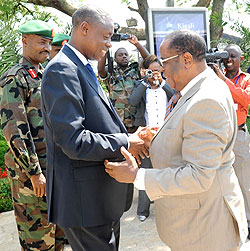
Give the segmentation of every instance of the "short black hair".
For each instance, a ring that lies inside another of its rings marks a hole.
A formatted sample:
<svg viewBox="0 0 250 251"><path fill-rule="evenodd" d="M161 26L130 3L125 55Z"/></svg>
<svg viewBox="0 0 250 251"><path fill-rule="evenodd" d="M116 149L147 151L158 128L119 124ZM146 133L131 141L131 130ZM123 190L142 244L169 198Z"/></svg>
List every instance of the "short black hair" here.
<svg viewBox="0 0 250 251"><path fill-rule="evenodd" d="M128 52L124 47L121 47L117 49L114 54L114 58L116 58L118 51L122 49L127 51Z"/></svg>
<svg viewBox="0 0 250 251"><path fill-rule="evenodd" d="M112 20L109 14L102 10L95 7L96 6L84 5L75 11L72 16L72 22L73 28L76 27L85 21L89 23L89 24L102 23L104 24L107 20Z"/></svg>
<svg viewBox="0 0 250 251"><path fill-rule="evenodd" d="M204 59L205 59L206 49L206 43L204 39L197 33L193 31L187 30L178 30L171 33L166 36L165 40L170 40L169 47L167 48L171 49L175 49L178 53L183 53L188 52L192 55L195 60L200 61Z"/></svg>
<svg viewBox="0 0 250 251"><path fill-rule="evenodd" d="M240 54L237 56L241 57L243 53L240 47L241 46L239 46L236 44L229 44L225 47L225 51L226 50L230 48L233 48Z"/></svg>

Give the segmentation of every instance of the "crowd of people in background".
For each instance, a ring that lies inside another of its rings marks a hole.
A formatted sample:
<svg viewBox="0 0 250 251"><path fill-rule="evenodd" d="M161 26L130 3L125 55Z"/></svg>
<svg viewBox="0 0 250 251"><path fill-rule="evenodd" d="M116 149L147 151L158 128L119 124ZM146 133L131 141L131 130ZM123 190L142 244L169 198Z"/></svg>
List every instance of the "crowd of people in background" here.
<svg viewBox="0 0 250 251"><path fill-rule="evenodd" d="M192 31L175 31L166 36L160 48L161 58L150 54L133 34L127 41L134 45L140 53L143 61L131 63L128 51L123 47L114 52L114 65L107 67L107 60L114 28L112 17L103 11L89 6L83 6L73 14L71 35L56 33L45 21L33 20L21 25L18 30L22 33L23 54L20 62L5 73L0 79L0 105L2 130L9 147L5 160L11 185L13 203L21 250L63 250L65 244L70 244L74 251L119 250L120 216L130 208L133 198L133 183L139 191L137 213L139 221L144 222L150 214L150 204L154 202L156 209L156 222L159 235L165 244L174 250L182 251L239 250L247 235L250 240L250 137L246 123L250 101L250 74L241 71L240 63L244 58L241 48L233 43L225 47L230 56L223 60L224 69L214 64L215 72L207 66L205 58L206 46L204 39ZM96 75L89 60L98 60ZM107 93L101 88L98 78L104 83Z"/></svg>

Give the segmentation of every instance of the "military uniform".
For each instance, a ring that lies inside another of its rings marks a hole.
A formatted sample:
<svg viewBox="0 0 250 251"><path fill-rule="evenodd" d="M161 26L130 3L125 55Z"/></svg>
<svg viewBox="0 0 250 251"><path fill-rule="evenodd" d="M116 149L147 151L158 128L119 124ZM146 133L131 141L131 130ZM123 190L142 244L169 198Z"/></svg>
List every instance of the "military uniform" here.
<svg viewBox="0 0 250 251"><path fill-rule="evenodd" d="M130 96L134 86L135 81L140 79L138 67L138 63L131 63L124 71L119 66L115 67L112 74L109 73L107 77L104 82L108 91L110 100L119 116L129 132L134 132L136 128L134 125L135 115L136 111L136 107L129 104L128 99Z"/></svg>
<svg viewBox="0 0 250 251"><path fill-rule="evenodd" d="M5 155L5 161L11 186L13 203L16 219L20 243L23 250L64 250L64 232L55 225L48 222L46 196L38 197L34 194L30 176L41 173L45 175L46 163L46 149L40 101L41 89L41 81L43 70L41 66L38 72L26 59L22 58L18 64L6 72L1 79L0 84L0 93L1 99L0 104L1 124L4 136L9 146L9 150Z"/></svg>
<svg viewBox="0 0 250 251"><path fill-rule="evenodd" d="M56 33L54 37L53 36L52 45L53 45L61 47L66 43L69 41L70 37L69 35L64 34L60 33Z"/></svg>

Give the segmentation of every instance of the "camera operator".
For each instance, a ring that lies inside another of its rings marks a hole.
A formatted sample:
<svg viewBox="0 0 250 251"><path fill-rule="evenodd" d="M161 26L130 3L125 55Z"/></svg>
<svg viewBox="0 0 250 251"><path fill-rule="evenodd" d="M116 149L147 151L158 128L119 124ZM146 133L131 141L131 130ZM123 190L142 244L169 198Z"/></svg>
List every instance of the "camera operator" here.
<svg viewBox="0 0 250 251"><path fill-rule="evenodd" d="M216 70L219 77L226 82L231 92L235 105L237 116L238 131L236 141L233 150L235 154L235 161L233 165L241 187L245 202L245 206L248 223L248 231L249 229L248 239L250 239L250 138L248 130L246 124L246 120L248 112L248 107L250 103L250 74L240 71L240 63L244 58L241 50L239 46L234 44L229 44L225 49L229 54L229 58L222 61L225 67L225 76L216 64L214 67Z"/></svg>
<svg viewBox="0 0 250 251"><path fill-rule="evenodd" d="M159 59L154 55L149 55L140 64L142 80L136 82L128 102L132 105L136 107L135 126L147 126L159 128L163 123L165 118L167 105L169 100L173 95L174 91L163 78L161 74L163 70L162 65ZM139 194L137 212L138 217L141 222L146 220L150 213L150 201L145 191L146 190L139 190ZM141 167L146 168L152 168L151 162L149 158L141 159Z"/></svg>
<svg viewBox="0 0 250 251"><path fill-rule="evenodd" d="M109 97L115 109L125 126L128 132L131 133L135 132L136 128L134 124L134 118L136 110L135 107L129 104L128 99L131 93L134 86L134 82L140 79L140 76L137 62L129 64L130 58L126 49L124 48L119 48L114 55L114 60L117 66L113 68L112 72L108 72L108 67L105 66L106 62L107 55L98 62L98 73L100 78L106 86L109 93ZM142 57L144 58L149 55L147 49L140 44L136 36L132 35L128 40L131 44L134 44L139 51Z"/></svg>

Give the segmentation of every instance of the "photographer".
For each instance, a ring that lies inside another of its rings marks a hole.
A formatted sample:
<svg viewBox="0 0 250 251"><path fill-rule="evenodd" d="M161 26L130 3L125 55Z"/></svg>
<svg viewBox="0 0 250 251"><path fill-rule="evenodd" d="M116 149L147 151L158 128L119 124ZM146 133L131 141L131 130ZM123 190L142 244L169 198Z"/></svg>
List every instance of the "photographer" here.
<svg viewBox="0 0 250 251"><path fill-rule="evenodd" d="M116 111L124 124L126 128L129 133L133 133L136 129L134 125L135 108L129 104L128 99L131 93L134 86L135 81L140 79L140 76L137 62L129 64L130 58L126 49L124 48L119 48L114 55L114 60L116 63L116 65L111 72L108 71L108 67L105 66L107 57L107 53L98 63L98 73L100 78L104 83L109 93L109 97ZM131 44L134 44L139 51L142 57L144 58L149 55L147 49L140 44L136 36L132 35L128 40Z"/></svg>
<svg viewBox="0 0 250 251"><path fill-rule="evenodd" d="M246 124L246 119L248 112L248 107L250 103L250 74L240 71L240 63L244 58L241 50L239 46L234 44L229 44L225 49L229 54L229 58L223 60L225 68L225 76L216 64L214 67L217 72L217 74L228 86L231 92L235 105L237 116L238 131L236 140L233 151L234 151L235 155L234 169L238 178L244 198L245 202L245 206L248 223L248 227L249 233L248 237L250 240L250 138L248 130Z"/></svg>
<svg viewBox="0 0 250 251"><path fill-rule="evenodd" d="M152 127L159 127L163 124L166 113L167 103L174 93L174 91L162 77L161 73L163 69L160 60L154 55L148 55L142 62L140 66L141 70L140 72L143 79L141 81L137 81L129 99L129 103L134 106L136 106L135 125L138 126L144 126L148 125ZM139 190L139 194L137 212L140 221L145 221L149 215L150 201L145 191L143 190ZM146 168L153 168L149 157L141 160L141 167Z"/></svg>

